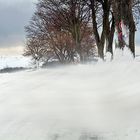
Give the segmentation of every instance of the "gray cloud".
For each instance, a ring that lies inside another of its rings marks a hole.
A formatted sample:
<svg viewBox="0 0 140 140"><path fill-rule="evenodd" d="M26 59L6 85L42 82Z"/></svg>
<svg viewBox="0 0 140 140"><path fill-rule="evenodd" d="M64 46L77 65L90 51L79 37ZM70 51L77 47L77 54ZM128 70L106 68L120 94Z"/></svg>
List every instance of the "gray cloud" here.
<svg viewBox="0 0 140 140"><path fill-rule="evenodd" d="M33 2L35 2L35 0L34 1L32 0L12 0L12 2L9 1L11 0L8 0L5 2L1 0L0 3L0 47L11 46L23 45L24 41L25 34L24 30L24 26L28 24L28 22L32 15L33 14L34 6Z"/></svg>
<svg viewBox="0 0 140 140"><path fill-rule="evenodd" d="M24 26L28 24L28 22L32 15L34 10L35 5L33 4L38 0L0 0L0 47L20 46L23 45L24 45L25 37ZM139 29L136 34L136 43L139 47L140 45L140 29Z"/></svg>

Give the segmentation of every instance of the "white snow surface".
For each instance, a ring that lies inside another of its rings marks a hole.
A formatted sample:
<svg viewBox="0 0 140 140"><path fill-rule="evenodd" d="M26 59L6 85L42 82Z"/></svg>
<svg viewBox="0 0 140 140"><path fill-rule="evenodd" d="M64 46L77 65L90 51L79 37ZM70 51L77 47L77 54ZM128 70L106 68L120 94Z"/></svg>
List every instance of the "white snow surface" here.
<svg viewBox="0 0 140 140"><path fill-rule="evenodd" d="M121 59L116 58L113 62L100 62L96 64L80 65L61 67L53 69L42 69L35 71L25 71L9 74L0 74L0 140L98 140L140 140L140 62L137 60L132 60L132 58L124 53Z"/></svg>
<svg viewBox="0 0 140 140"><path fill-rule="evenodd" d="M29 67L31 62L31 59L27 57L25 57L21 55L10 56L8 55L0 55L0 69L6 68L9 67L13 68L16 67Z"/></svg>

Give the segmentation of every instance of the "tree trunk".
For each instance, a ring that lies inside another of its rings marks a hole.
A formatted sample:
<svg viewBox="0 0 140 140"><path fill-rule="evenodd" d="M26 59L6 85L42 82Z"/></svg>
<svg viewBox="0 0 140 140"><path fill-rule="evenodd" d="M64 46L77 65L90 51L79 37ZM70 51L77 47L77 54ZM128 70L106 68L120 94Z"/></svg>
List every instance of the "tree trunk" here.
<svg viewBox="0 0 140 140"><path fill-rule="evenodd" d="M135 57L135 33L136 29L135 24L132 13L132 10L131 13L129 26L129 47L134 57Z"/></svg>
<svg viewBox="0 0 140 140"><path fill-rule="evenodd" d="M98 56L102 59L104 60L104 44L102 43L101 42L99 46L98 44Z"/></svg>
<svg viewBox="0 0 140 140"><path fill-rule="evenodd" d="M113 56L113 45L114 33L111 37L110 35L110 38L108 42L108 44L107 51L111 53Z"/></svg>
<svg viewBox="0 0 140 140"><path fill-rule="evenodd" d="M96 20L97 17L96 16L95 4L95 0L90 0L91 4L90 9L91 7L92 13L92 19L93 31L96 43L98 50L98 56L102 59L104 59L104 54L103 50L104 46L102 45L100 44L102 44L101 41L102 40L99 35L98 28ZM103 35L102 33L102 37L103 39Z"/></svg>
<svg viewBox="0 0 140 140"><path fill-rule="evenodd" d="M111 53L113 57L113 42L115 30L115 20L113 14L112 15L112 23L110 33L108 37L108 42L107 51Z"/></svg>
<svg viewBox="0 0 140 140"><path fill-rule="evenodd" d="M81 42L79 40L77 44L77 48L78 50L77 51L79 55L80 59L80 62L83 63L84 63L84 58L82 49L81 44Z"/></svg>
<svg viewBox="0 0 140 140"><path fill-rule="evenodd" d="M129 38L129 47L134 57L135 57L135 30L131 29L133 30L130 29Z"/></svg>

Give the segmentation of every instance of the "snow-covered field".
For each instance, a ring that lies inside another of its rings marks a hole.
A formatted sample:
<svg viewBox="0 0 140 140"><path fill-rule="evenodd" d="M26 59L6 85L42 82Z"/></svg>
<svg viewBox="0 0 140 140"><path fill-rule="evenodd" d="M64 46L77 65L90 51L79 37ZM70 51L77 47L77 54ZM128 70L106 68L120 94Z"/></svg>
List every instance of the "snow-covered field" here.
<svg viewBox="0 0 140 140"><path fill-rule="evenodd" d="M80 65L64 67L60 67L55 69L45 69L34 71L29 70L10 74L0 74L0 140L98 140L140 140L140 63L138 59L134 60L129 56L124 53L122 57L116 57L113 62L105 62L107 63L99 62L98 64Z"/></svg>
<svg viewBox="0 0 140 140"><path fill-rule="evenodd" d="M21 55L10 56L8 55L0 55L0 69L11 67L11 68L18 67L25 67L25 68L30 66L30 62L31 62L30 58L27 58Z"/></svg>

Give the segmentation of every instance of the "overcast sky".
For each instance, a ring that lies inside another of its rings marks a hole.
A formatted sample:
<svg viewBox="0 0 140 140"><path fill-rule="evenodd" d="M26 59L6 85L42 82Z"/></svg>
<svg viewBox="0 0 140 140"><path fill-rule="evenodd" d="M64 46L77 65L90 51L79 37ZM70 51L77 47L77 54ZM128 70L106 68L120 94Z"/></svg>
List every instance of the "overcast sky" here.
<svg viewBox="0 0 140 140"><path fill-rule="evenodd" d="M25 41L25 37L24 26L27 25L33 13L35 6L35 2L38 0L0 0L0 47L13 47L24 46Z"/></svg>
<svg viewBox="0 0 140 140"><path fill-rule="evenodd" d="M37 0L0 0L0 48L7 47L17 47L24 46L25 42L25 37L24 26L27 25L28 25L29 20L31 17L35 8L35 2L36 4ZM137 33L137 38L136 40L137 44L140 44L140 29Z"/></svg>

